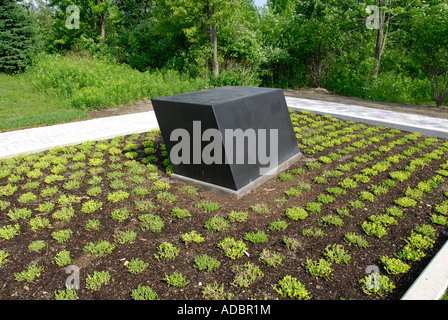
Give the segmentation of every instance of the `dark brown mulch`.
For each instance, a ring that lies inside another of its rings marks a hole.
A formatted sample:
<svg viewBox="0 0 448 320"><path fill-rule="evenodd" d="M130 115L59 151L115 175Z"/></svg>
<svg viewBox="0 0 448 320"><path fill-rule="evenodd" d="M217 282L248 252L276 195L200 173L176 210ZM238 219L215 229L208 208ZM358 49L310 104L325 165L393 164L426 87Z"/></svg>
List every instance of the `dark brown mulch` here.
<svg viewBox="0 0 448 320"><path fill-rule="evenodd" d="M110 162L106 154L105 172L101 173L103 193L95 199L103 202L103 210L90 214L81 213L82 203L73 205L78 216L68 223L59 223L51 218L51 214L43 215L52 221L53 227L37 232L31 232L27 221L19 221L22 233L9 241L0 240L1 248L11 254L6 265L1 267L0 299L53 299L55 290L63 289L68 276L63 268L51 262L56 253L65 249L71 252L72 264L80 267L81 287L78 293L80 299L130 299L130 292L139 285L150 285L158 294L160 299L173 300L201 299L204 286L213 282L224 283L226 292L231 292L235 299L283 299L272 288L283 276L290 275L299 279L306 287L312 297L317 300L360 299L399 299L445 241L440 235L444 228L430 223L429 218L435 205L445 200L444 193L448 188L448 182L441 184L433 193L426 195L416 208L405 209L404 220L398 219L398 225L387 227L387 234L380 239L366 236L372 246L367 249L349 247L344 241L344 234L351 231L365 236L361 225L369 215L382 213L384 208L394 205L394 200L403 196L408 186L414 187L419 181L425 181L434 175L439 166L448 159L447 155L414 173L411 177L361 209L351 210L351 217L343 217L344 225L340 227L321 227L327 235L322 238L310 238L300 235L303 228L318 226L318 219L353 201L358 200L358 193L367 187L361 183L346 196L337 196L335 202L325 206L320 214L312 214L303 221L291 221L285 215L285 208L295 206L304 207L307 202L312 202L329 187L337 186L339 180L330 178L328 184L321 185L313 183L314 177L322 174L323 170L332 170L342 163L352 160L353 154L318 169L308 171L303 175L295 176L293 181L281 181L277 178L272 179L240 200L211 192L199 191L194 195L182 194L176 191L186 184L169 178L164 172L163 166L159 166L160 177L171 184L170 192L177 196L177 201L168 205L157 201L155 192L145 198L159 205L153 213L162 217L165 225L160 233L143 231L140 227L134 201L140 199L135 196L117 204L108 203L107 197L110 181L106 176ZM383 255L393 256L399 251L415 225L431 224L436 230L439 237L433 249L426 251L426 257L418 262L410 263L411 271L403 275L388 275L397 287L392 294L381 297L364 294L358 281L366 275L366 267L373 265L379 266L382 274L386 274L379 261ZM325 246L342 243L352 256L349 264L333 264L334 271L330 280L316 278L307 274L303 265L307 258L320 259ZM245 240L248 254L235 261L224 256L217 244L228 235L240 241L247 232L264 230L270 239L265 244L253 244ZM234 266L250 262L260 266L265 276L246 289L230 285L235 275ZM203 227L206 221L216 215L226 217L232 210L249 212L249 219L243 223L232 223L228 231L210 232ZM91 292L85 288L85 277L95 271L110 271L113 280L99 291ZM207 273L193 268L194 257L205 252L222 262L218 272ZM98 240L106 240L117 245L112 254L105 257L99 257L83 251L85 244ZM40 278L28 284L14 280L14 273L22 271L33 262L46 267ZM181 250L175 261L164 263L153 258L157 247L164 242L171 242ZM262 264L259 259L260 253L265 248L282 253L287 257L281 266L274 268ZM176 271L181 272L191 283L183 289L169 287L163 280L163 276ZM285 197L285 190L296 186L299 181L313 185L310 192L303 192L299 197L288 197L287 202L282 204L274 200ZM149 267L143 274L137 275L130 274L125 267L125 262L137 257L149 263ZM113 234L120 230L134 230L138 235L134 243L122 245L114 243ZM121 224L111 219L109 214L118 207L126 207L133 210L132 217ZM179 236L194 229L205 237L205 243L186 245ZM86 190L90 187L86 182L88 173L79 190L68 192L63 189L61 181L54 184L60 186L60 191L53 199L68 193L82 197L82 202L87 201ZM66 244L58 244L51 236L52 231L69 228L74 232L71 238ZM202 200L218 202L222 208L212 213L207 213L194 205ZM42 253L31 253L26 249L32 240L45 240L49 247ZM387 178L389 172L404 169L404 161L389 170L374 177L368 185L377 184ZM193 216L183 219L172 218L170 211L175 206L188 209ZM285 236L297 238L302 244L297 252L289 251L283 241ZM269 231L266 226L278 219L286 220L289 224L285 231ZM100 231L88 231L83 228L89 219L101 220ZM251 206L257 203L265 203L270 209L270 214L259 214L252 211ZM17 202L17 196L25 192L19 190L14 196L1 198L12 203L10 208L25 207ZM0 214L0 226L12 224L7 215L8 209ZM33 209L33 216L42 215L34 210L45 200L40 198L26 207ZM322 155L337 151L340 147L333 147L314 155L315 160ZM307 157L290 168L305 168L305 162L311 158ZM413 143L394 148L393 154L398 154ZM426 154L446 141L440 139L438 143L425 149ZM144 134L136 141L142 155ZM368 162L358 166L355 171L359 172L372 164ZM384 140L381 145L408 134L403 132L394 138ZM376 149L375 144L359 152L364 154ZM146 180L142 187L151 187L153 182ZM421 155L414 153L406 162ZM392 154L388 154L374 160L378 161ZM50 174L48 167L43 176ZM70 170L62 175L68 177ZM127 172L124 180L131 175ZM53 212L61 207L57 205Z"/></svg>

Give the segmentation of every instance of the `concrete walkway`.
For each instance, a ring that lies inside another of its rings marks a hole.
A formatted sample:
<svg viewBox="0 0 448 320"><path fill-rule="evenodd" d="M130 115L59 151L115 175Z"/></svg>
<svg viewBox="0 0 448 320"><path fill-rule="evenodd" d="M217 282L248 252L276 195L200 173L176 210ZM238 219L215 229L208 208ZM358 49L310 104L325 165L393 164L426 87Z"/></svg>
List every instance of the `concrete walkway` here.
<svg viewBox="0 0 448 320"><path fill-rule="evenodd" d="M158 124L154 112L144 112L140 113L109 117L69 123L43 127L0 133L0 158L13 157L21 154L45 151L57 146L66 146L79 144L88 141L96 141L108 139L118 136L148 132L152 129L158 128Z"/></svg>
<svg viewBox="0 0 448 320"><path fill-rule="evenodd" d="M57 146L75 145L92 140L98 141L112 138L116 136L143 133L158 127L154 111L145 112L69 123L43 127L0 133L0 158L13 157L25 153L33 153L48 150ZM448 120L412 114L407 114L396 112L343 104L314 100L286 97L288 107L295 110L304 110L320 114L328 114L342 119L376 125L382 125L407 131L418 132L428 136L448 138Z"/></svg>
<svg viewBox="0 0 448 320"><path fill-rule="evenodd" d="M419 115L365 107L313 100L286 97L287 104L290 109L299 110L303 110L318 114L330 115L345 120L352 120L356 122L360 122L373 125L382 125L388 127L406 131L416 132L416 131L428 136L442 138L448 138L448 119L443 119Z"/></svg>

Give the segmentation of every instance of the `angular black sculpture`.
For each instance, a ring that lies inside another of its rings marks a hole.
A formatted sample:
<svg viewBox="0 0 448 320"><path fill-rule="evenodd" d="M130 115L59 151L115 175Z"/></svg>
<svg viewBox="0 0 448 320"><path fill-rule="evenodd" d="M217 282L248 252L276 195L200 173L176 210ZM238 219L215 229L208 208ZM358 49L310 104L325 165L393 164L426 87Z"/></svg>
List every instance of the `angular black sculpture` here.
<svg viewBox="0 0 448 320"><path fill-rule="evenodd" d="M301 157L283 92L279 89L229 86L165 97L152 100L154 109L165 144L171 160L174 173L172 177L180 179L188 183L201 186L210 190L232 194L239 198L251 190L291 165Z"/></svg>

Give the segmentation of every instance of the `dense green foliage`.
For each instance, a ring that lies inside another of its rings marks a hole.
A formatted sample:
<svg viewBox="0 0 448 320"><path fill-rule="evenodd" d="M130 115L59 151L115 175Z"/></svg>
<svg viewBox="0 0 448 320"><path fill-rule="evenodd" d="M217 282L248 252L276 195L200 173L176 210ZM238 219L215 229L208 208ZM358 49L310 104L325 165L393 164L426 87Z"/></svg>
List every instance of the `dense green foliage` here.
<svg viewBox="0 0 448 320"><path fill-rule="evenodd" d="M448 94L448 6L446 0L345 0L269 0L264 8L255 7L253 0L162 0L156 1L122 0L34 0L29 7L5 0L8 5L13 5L34 18L33 28L36 34L37 51L45 55L36 55L29 73L34 86L68 99L72 107L87 109L113 106L143 98L207 87L230 85L261 86L289 88L322 87L343 95L393 102L443 105ZM10 28L19 32L22 27L18 24ZM16 37L15 41L19 42L26 38ZM4 23L0 22L0 37ZM27 60L20 57L21 65ZM73 52L82 57L74 57Z"/></svg>
<svg viewBox="0 0 448 320"><path fill-rule="evenodd" d="M11 73L22 70L29 61L31 51L34 45L34 34L33 21L25 8L17 4L17 2L13 0L0 0L0 72Z"/></svg>

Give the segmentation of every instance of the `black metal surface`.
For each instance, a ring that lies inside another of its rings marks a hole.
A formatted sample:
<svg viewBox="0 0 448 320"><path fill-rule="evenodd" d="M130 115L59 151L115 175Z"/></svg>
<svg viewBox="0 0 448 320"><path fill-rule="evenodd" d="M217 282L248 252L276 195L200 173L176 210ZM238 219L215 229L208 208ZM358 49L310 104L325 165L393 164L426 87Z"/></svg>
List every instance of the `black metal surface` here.
<svg viewBox="0 0 448 320"><path fill-rule="evenodd" d="M225 150L225 129L240 129L244 132L248 129L253 129L258 132L258 129L278 129L278 165L299 152L288 110L282 89L278 89L228 86L155 99L151 99L165 144L169 153L178 142L169 140L174 129L183 128L193 137L193 121L201 121L201 134L206 130L212 128L220 131L223 138L223 155L222 164L193 164L193 139L190 140L191 156L190 164L173 164L173 173L235 190L240 189L260 176L260 167L264 167L260 163L248 164L247 146L245 147L244 164L230 163L226 165L225 157L229 150ZM206 142L201 143L201 150L211 142ZM233 155L237 151L234 145ZM269 144L269 133L267 136Z"/></svg>

